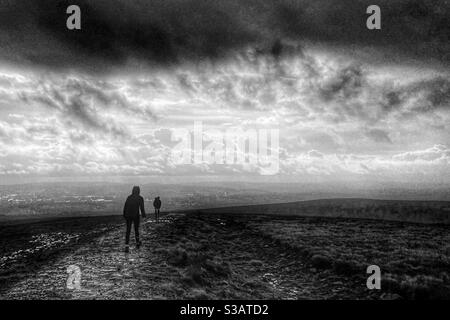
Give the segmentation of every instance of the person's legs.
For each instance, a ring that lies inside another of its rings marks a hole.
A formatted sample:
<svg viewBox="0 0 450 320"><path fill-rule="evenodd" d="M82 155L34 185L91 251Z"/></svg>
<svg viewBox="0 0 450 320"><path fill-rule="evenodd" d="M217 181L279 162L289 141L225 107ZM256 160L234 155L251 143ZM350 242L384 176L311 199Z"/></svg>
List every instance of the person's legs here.
<svg viewBox="0 0 450 320"><path fill-rule="evenodd" d="M134 226L135 237L137 246L139 247L140 245L139 228L140 220L138 216L137 218L135 218L133 222Z"/></svg>
<svg viewBox="0 0 450 320"><path fill-rule="evenodd" d="M126 220L126 232L125 241L126 249L124 250L128 251L130 236L132 220L128 218Z"/></svg>
<svg viewBox="0 0 450 320"><path fill-rule="evenodd" d="M158 207L157 212L157 219L159 223L160 212L160 209Z"/></svg>

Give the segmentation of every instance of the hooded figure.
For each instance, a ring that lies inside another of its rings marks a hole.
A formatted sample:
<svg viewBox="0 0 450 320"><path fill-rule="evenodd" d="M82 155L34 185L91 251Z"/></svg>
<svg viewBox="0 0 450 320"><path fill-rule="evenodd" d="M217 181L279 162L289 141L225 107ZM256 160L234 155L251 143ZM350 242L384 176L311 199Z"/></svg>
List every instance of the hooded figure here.
<svg viewBox="0 0 450 320"><path fill-rule="evenodd" d="M155 209L155 218L156 222L159 222L159 217L161 205L162 204L159 196L154 199L153 205Z"/></svg>
<svg viewBox="0 0 450 320"><path fill-rule="evenodd" d="M138 248L142 245L139 238L139 234L140 212L144 219L146 215L144 207L144 200L142 196L140 196L140 189L138 186L134 186L132 190L132 194L128 197L125 203L123 211L123 215L126 221L126 237L125 242L126 246L125 251L128 252L129 250L129 241L132 223L134 225L134 229L136 242Z"/></svg>

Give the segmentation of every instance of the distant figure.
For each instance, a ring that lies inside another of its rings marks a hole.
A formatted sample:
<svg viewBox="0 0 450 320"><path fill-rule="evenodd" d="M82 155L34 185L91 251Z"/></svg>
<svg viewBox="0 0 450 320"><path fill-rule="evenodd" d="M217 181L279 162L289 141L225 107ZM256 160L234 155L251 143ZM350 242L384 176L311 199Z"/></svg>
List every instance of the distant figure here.
<svg viewBox="0 0 450 320"><path fill-rule="evenodd" d="M125 252L129 252L129 242L130 238L131 226L133 223L134 229L137 249L141 246L141 242L139 238L139 234L140 212L143 218L147 217L146 216L144 205L144 200L142 196L140 196L140 190L139 186L134 186L132 190L132 194L128 197L125 203L123 211L124 218L126 219L126 225Z"/></svg>
<svg viewBox="0 0 450 320"><path fill-rule="evenodd" d="M155 209L155 219L157 223L159 222L159 218L161 205L162 204L159 196L154 199L153 205Z"/></svg>

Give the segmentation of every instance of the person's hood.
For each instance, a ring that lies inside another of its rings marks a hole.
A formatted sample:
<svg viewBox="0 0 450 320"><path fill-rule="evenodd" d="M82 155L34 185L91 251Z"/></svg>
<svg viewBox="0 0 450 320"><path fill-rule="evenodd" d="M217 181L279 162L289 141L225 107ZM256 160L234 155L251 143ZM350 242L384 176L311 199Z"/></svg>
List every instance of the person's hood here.
<svg viewBox="0 0 450 320"><path fill-rule="evenodd" d="M140 193L140 187L138 186L134 186L132 190L132 195L139 195Z"/></svg>

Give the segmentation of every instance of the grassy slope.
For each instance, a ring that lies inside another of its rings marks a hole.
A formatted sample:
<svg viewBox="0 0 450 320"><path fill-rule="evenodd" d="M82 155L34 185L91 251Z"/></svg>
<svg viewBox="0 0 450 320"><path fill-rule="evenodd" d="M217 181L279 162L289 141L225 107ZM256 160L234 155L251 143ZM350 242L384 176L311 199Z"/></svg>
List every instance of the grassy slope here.
<svg viewBox="0 0 450 320"><path fill-rule="evenodd" d="M41 223L25 226L6 226L1 229L4 256L9 258L0 269L0 282L4 288L14 286L14 290L5 292L3 298L78 298L222 298L277 298L314 298L318 299L341 298L380 298L383 294L396 293L406 298L450 298L450 285L449 281L450 255L448 224L449 202L397 201L354 199L331 199L289 203L200 210L178 218L171 223L155 228L149 224L144 227L144 234L152 235L145 240L147 244L135 258L129 259L121 254L123 239L123 222L120 217L75 219ZM75 262L88 271L85 275L87 292L69 293L64 286L66 266ZM365 268L371 264L380 265L383 275L381 292L369 291L365 288ZM29 245L30 239L44 245L43 250L34 252L26 259L14 260L15 253ZM403 222L347 218L350 217L393 220L404 220ZM90 241L106 233L106 240ZM61 245L61 250L52 247L55 243ZM39 272L30 279L30 273ZM47 254L55 250L56 256ZM434 226L428 223L442 223Z"/></svg>
<svg viewBox="0 0 450 320"><path fill-rule="evenodd" d="M4 284L8 285L0 290L0 299L202 299L364 299L377 298L380 293L366 290L363 282L357 282L327 271L317 271L310 269L294 251L278 242L250 229L242 222L231 216L201 215L195 213L187 215L168 215L165 223L156 225L150 221L142 226L143 247L137 251L133 245L129 254L123 253L123 223L96 238L74 244L71 250L57 256L48 257L45 263L28 272L22 271L22 276L18 279L17 264L11 277L6 275ZM66 288L67 267L73 264L80 266L82 274L81 290L70 290Z"/></svg>
<svg viewBox="0 0 450 320"><path fill-rule="evenodd" d="M356 199L350 198L348 199L326 199L285 203L269 204L206 209L201 210L201 212L208 213L228 213L251 214L266 214L308 216L335 217L343 217L369 219L379 219L397 221L425 223L433 223L450 224L450 202L442 201L412 201L390 200Z"/></svg>

